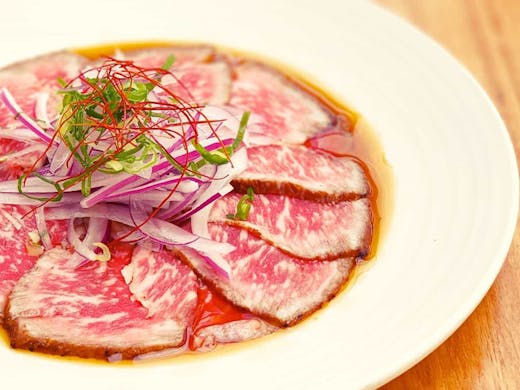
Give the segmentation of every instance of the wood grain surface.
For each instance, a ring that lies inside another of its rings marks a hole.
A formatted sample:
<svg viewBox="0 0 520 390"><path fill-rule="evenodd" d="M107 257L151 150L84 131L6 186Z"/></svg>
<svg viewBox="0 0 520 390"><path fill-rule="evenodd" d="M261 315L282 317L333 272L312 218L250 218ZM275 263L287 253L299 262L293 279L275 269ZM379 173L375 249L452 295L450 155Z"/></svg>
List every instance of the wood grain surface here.
<svg viewBox="0 0 520 390"><path fill-rule="evenodd" d="M518 160L520 148L520 0L375 0L383 7L403 17L435 39L467 67L491 97L505 121L512 139ZM472 315L447 341L420 363L382 388L386 390L401 389L520 389L520 234L517 222L517 230L505 264L492 288Z"/></svg>

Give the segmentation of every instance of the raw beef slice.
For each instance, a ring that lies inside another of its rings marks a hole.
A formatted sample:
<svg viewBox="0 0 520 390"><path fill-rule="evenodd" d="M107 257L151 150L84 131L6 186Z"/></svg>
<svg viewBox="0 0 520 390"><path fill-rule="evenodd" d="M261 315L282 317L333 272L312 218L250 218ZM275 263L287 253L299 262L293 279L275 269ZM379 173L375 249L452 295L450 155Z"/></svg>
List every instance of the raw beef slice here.
<svg viewBox="0 0 520 390"><path fill-rule="evenodd" d="M167 252L153 253L137 246L132 255L132 247L122 245L112 249L112 259L105 263L95 261L79 268L70 267L67 262L70 253L62 249L53 249L47 252L39 259L34 268L21 278L11 293L6 311L6 325L13 347L40 351L50 353L83 357L128 359L147 352L176 347L185 343L187 327L190 323L197 301L197 279L190 269ZM123 268L130 287L126 283L122 273Z"/></svg>
<svg viewBox="0 0 520 390"><path fill-rule="evenodd" d="M324 202L348 200L352 200L367 196L371 191L365 174L361 166L352 158L340 158L324 152L297 145L268 145L248 148L248 168L231 182L237 192L246 192L248 187L252 187L255 193L285 195L298 198Z"/></svg>
<svg viewBox="0 0 520 390"><path fill-rule="evenodd" d="M24 112L34 118L34 107L38 93L48 93L51 95L56 95L56 91L61 87L58 81L58 77L67 80L75 76L82 70L86 63L86 59L83 57L70 52L63 51L42 56L32 59L10 65L6 68L0 69L0 88L5 87L14 97ZM0 102L0 128L16 122L14 116ZM57 112L57 98L49 100L49 113L50 117L54 116Z"/></svg>
<svg viewBox="0 0 520 390"><path fill-rule="evenodd" d="M214 271L197 252L189 248L179 248L179 254L199 275L203 280L236 305L276 325L289 326L301 320L319 308L333 297L346 281L355 262L353 258L343 258L333 261L307 261L292 258L262 240L251 235L248 231L231 226L210 224L209 228L212 238L217 241L230 243L236 247L234 251L224 256L231 270L228 277Z"/></svg>
<svg viewBox="0 0 520 390"><path fill-rule="evenodd" d="M65 51L42 56L14 64L0 70L0 89L5 88L11 93L22 110L31 117L36 119L35 110L35 105L39 95L44 95L48 96L47 115L51 119L58 113L60 96L55 93L61 87L58 82L58 78L68 79L75 76L87 62L84 57ZM2 129L9 127L23 127L2 102L0 102L0 179L4 180L16 178L30 168L40 155L45 151L46 145L21 141L2 137ZM22 156L10 157L11 153L19 152L31 147L31 152Z"/></svg>
<svg viewBox="0 0 520 390"><path fill-rule="evenodd" d="M33 267L39 256L30 255L27 248L30 239L29 232L37 232L35 217L31 214L27 215L31 210L29 206L0 205L0 324L4 313L4 308L7 297L18 280L29 270ZM67 225L66 221L48 221L47 226L51 240L54 244L59 245L66 239Z"/></svg>
<svg viewBox="0 0 520 390"><path fill-rule="evenodd" d="M287 254L300 258L312 260L332 260L342 257L365 257L368 253L371 240L372 224L372 218L369 199L364 198L354 201L346 201L335 203L320 203L277 195L255 195L248 217L245 221L227 218L229 214L234 214L241 195L236 193L231 193L216 201L212 206L209 221L215 223L231 225L246 229L254 235L258 236Z"/></svg>
<svg viewBox="0 0 520 390"><path fill-rule="evenodd" d="M172 74L177 78L175 80L170 76L165 76L162 81L164 86L184 101L189 103L208 104L214 104L219 105L227 103L229 99L231 80L231 72L229 66L224 62L216 62L212 63L205 63L199 64L195 63L178 66L171 69Z"/></svg>
<svg viewBox="0 0 520 390"><path fill-rule="evenodd" d="M261 128L263 135L288 143L298 144L332 126L337 118L315 98L295 83L291 81L285 76L270 68L263 65L250 62L236 67L237 77L232 86L230 104L241 109L250 111L255 114L263 117Z"/></svg>

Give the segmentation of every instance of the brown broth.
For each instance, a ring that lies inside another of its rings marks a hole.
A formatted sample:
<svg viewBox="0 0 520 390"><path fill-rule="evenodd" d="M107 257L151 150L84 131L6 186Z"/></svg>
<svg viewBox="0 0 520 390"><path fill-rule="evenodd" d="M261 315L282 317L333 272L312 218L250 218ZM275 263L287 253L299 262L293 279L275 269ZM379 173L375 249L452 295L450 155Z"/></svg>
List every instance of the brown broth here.
<svg viewBox="0 0 520 390"><path fill-rule="evenodd" d="M304 90L318 99L321 103L341 118L340 123L340 128L343 132L342 136L323 140L319 147L340 156L351 156L357 159L361 163L369 177L372 191L371 200L374 212L374 233L370 252L368 258L374 257L383 235L387 230L390 217L393 198L393 180L391 168L385 158L381 145L376 136L364 118L322 89L308 77L302 77L301 73L292 69L288 71L286 66L269 59L263 58L255 55L217 46L218 52L231 58L230 62L239 62L252 60L267 64L278 70L290 80L295 82ZM244 313L225 301L216 294L212 294L214 299L197 308L196 323L200 323L202 317L205 325L222 323L242 317ZM118 43L76 48L71 50L92 59L114 54L115 50L128 50L157 47L167 47L173 44L181 46L189 46L198 43L174 43L167 41L149 41L145 42ZM41 356L74 362L79 361L83 363L108 364L103 361L70 357L62 357L38 353ZM257 339L234 344L221 345L216 349L221 353L228 351L233 351L240 345L250 345L261 340ZM342 291L348 288L352 283L367 266L363 265L355 267ZM184 353L174 359L191 359L195 355L199 359L208 355L215 356L214 352L209 354L195 352L193 353ZM9 344L8 336L4 329L0 329L0 338ZM135 364L131 361L117 362L117 365ZM159 359L152 362L163 362L171 359ZM199 295L208 293L204 290L199 290ZM16 350L20 352L34 354L34 352ZM273 334L260 338L274 337ZM312 317L320 314L318 310ZM283 333L282 329L274 334Z"/></svg>

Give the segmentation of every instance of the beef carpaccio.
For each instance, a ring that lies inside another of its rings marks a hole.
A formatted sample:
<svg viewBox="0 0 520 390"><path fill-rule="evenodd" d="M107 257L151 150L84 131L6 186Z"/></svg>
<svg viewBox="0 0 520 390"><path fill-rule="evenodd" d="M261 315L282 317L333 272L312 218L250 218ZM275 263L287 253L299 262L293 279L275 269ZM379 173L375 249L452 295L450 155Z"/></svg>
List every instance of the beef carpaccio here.
<svg viewBox="0 0 520 390"><path fill-rule="evenodd" d="M268 64L220 51L210 45L174 45L110 51L59 52L16 63L0 70L0 319L14 347L53 354L109 360L143 359L211 350L220 345L258 338L300 322L331 300L346 284L355 266L371 254L378 222L376 206L377 190L366 163L354 151L369 145L356 145L349 154L344 145L314 148L320 138L332 135L354 144L357 116L338 106L303 81Z"/></svg>

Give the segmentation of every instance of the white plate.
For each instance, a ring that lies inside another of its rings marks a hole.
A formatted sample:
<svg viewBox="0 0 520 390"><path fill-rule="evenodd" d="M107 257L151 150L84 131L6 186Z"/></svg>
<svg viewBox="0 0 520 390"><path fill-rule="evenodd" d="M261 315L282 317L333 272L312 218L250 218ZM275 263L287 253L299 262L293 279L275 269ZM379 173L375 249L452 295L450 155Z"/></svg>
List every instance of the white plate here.
<svg viewBox="0 0 520 390"><path fill-rule="evenodd" d="M414 364L447 338L475 308L495 278L506 255L515 226L518 203L518 176L514 154L506 129L491 102L470 75L438 45L397 18L367 2L262 0L250 4L242 0L202 1L61 1L53 2L18 0L3 5L0 20L2 63L63 47L105 42L157 38L210 41L269 56L311 75L330 91L350 103L370 121L381 140L395 175L395 208L390 227L372 267L326 309L302 325L273 337L222 353L133 367L83 364L16 352L0 347L1 388L10 388L95 389L159 389L234 388L263 389L369 388L382 384Z"/></svg>

